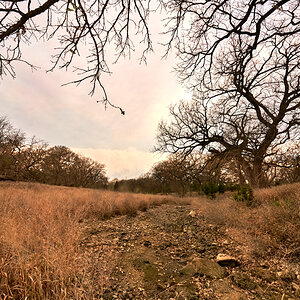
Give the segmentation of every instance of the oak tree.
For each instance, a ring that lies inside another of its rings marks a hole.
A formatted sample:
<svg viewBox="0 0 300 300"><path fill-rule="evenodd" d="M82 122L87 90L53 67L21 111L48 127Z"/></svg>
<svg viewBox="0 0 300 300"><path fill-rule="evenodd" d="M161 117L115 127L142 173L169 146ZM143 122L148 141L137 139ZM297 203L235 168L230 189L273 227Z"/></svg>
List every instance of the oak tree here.
<svg viewBox="0 0 300 300"><path fill-rule="evenodd" d="M262 186L266 184L263 166L267 158L275 148L292 138L298 140L300 83L299 75L300 49L300 0L202 0L198 1L182 0L159 0L155 1L127 0L103 0L95 1L73 0L53 0L35 1L9 0L0 2L0 40L1 44L0 63L0 74L15 76L14 63L19 60L33 66L22 55L22 46L36 39L57 39L58 45L53 57L53 69L75 66L76 58L88 48L88 53L85 64L74 68L79 77L72 82L77 85L86 80L92 82L91 95L98 84L104 93L103 104L113 105L108 99L102 80L102 73L110 73L107 53L111 53L111 45L115 46L116 61L122 55L128 56L135 47L133 35L137 34L144 45L141 60L146 60L146 53L153 50L149 22L149 16L160 9L164 9L165 19L162 30L165 34L166 55L175 47L179 63L176 68L179 77L185 85L193 90L195 94L194 100L189 104L179 104L177 115L175 108L171 110L174 125L162 123L159 130L158 149L162 151L178 152L179 151L190 152L197 148L217 154L231 155L240 167L243 174L253 186ZM185 129L179 129L181 123ZM187 119L192 125L187 126ZM190 114L188 106L193 110ZM182 116L186 117L182 123Z"/></svg>
<svg viewBox="0 0 300 300"><path fill-rule="evenodd" d="M34 43L38 40L54 40L57 45L53 51L51 71L57 68L68 69L72 66L78 77L72 83L78 85L87 80L91 83L90 95L93 95L98 85L101 89L105 97L97 102L103 102L105 106L109 105L119 108L123 115L124 111L110 102L102 82L102 75L110 72L109 61L118 61L120 57L129 55L135 48L132 39L136 34L139 38L138 42L144 44L140 60L144 61L148 52L152 51L152 43L147 21L150 13L150 1L132 0L99 0L95 1L77 0L45 0L39 1L21 0L0 1L0 77L7 75L16 77L15 66L17 62L28 64L33 70L36 66L31 63L30 57L24 57L23 50L24 45ZM78 62L77 58L83 54L87 56L84 62ZM107 59L107 52L113 54Z"/></svg>
<svg viewBox="0 0 300 300"><path fill-rule="evenodd" d="M182 79L194 88L194 98L190 103L182 102L170 108L170 120L160 123L157 136L158 142L157 150L164 151L189 153L197 149L215 154L234 158L248 181L254 187L267 185L264 167L267 157L271 155L277 147L292 138L299 139L300 109L300 34L300 1L215 1L211 0L196 3L180 2L179 20L190 16L189 30L184 37L180 36L177 29L172 31L174 38L179 37L178 49L181 60L178 71Z"/></svg>

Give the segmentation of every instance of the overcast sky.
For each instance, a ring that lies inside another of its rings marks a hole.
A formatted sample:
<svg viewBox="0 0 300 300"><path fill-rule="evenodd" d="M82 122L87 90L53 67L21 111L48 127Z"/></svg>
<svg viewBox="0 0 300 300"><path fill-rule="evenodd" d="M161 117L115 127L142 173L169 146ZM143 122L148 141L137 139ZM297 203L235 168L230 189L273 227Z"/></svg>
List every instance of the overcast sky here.
<svg viewBox="0 0 300 300"><path fill-rule="evenodd" d="M126 112L125 116L121 115L119 110L109 108L105 111L103 105L95 102L103 98L98 90L93 98L87 95L90 87L88 83L79 87L71 86L60 87L63 83L76 78L74 72L56 71L47 74L45 70L51 66L50 61L51 47L41 43L23 50L24 54L29 57L33 63L42 67L33 73L28 66L22 65L16 66L17 78L13 79L6 77L0 82L0 94L1 116L6 116L15 127L23 130L29 137L34 135L52 145L64 145L82 154L105 164L107 168L107 175L111 178L130 178L138 176L148 171L155 162L162 159L162 155L151 153L154 145L157 126L160 120L167 117L169 105L176 102L180 99L187 99L189 96L184 89L178 82L173 70L175 63L174 59L161 60L162 48L154 44L156 52L148 57L148 66L138 64L138 57L133 56L131 60L123 59L111 68L113 74L106 77L104 82L110 99L114 104L122 107Z"/></svg>

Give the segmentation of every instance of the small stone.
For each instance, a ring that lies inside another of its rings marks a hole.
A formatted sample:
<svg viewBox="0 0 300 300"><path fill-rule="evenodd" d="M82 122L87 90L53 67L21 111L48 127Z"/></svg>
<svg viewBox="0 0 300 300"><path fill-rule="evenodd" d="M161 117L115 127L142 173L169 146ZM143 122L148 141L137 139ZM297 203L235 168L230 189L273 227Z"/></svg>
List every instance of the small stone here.
<svg viewBox="0 0 300 300"><path fill-rule="evenodd" d="M290 281L296 280L297 276L296 275L293 271L287 270L282 270L284 271L277 272L277 276L281 279L287 282L292 282Z"/></svg>
<svg viewBox="0 0 300 300"><path fill-rule="evenodd" d="M206 252L206 250L205 246L199 246L195 248L196 251L201 254L205 252Z"/></svg>
<svg viewBox="0 0 300 300"><path fill-rule="evenodd" d="M238 263L237 259L229 255L220 253L221 254L218 254L216 259L217 263L221 266L227 266L234 267L238 265Z"/></svg>
<svg viewBox="0 0 300 300"><path fill-rule="evenodd" d="M255 290L257 287L257 285L246 273L238 272L231 276L232 278L232 279L237 286L243 289L251 290Z"/></svg>
<svg viewBox="0 0 300 300"><path fill-rule="evenodd" d="M196 212L193 210L191 210L189 214L189 216L194 217L196 216Z"/></svg>
<svg viewBox="0 0 300 300"><path fill-rule="evenodd" d="M198 274L208 276L206 277L215 278L224 278L226 275L226 270L220 266L220 265L213 261L208 259L200 258L196 258L191 262L192 266L193 266Z"/></svg>
<svg viewBox="0 0 300 300"><path fill-rule="evenodd" d="M268 270L268 269L261 268L257 268L251 272L251 274L262 279L270 283L276 280L276 275Z"/></svg>
<svg viewBox="0 0 300 300"><path fill-rule="evenodd" d="M180 270L180 275L183 276L191 277L195 275L197 272L196 268L191 264L189 264L187 265Z"/></svg>
<svg viewBox="0 0 300 300"><path fill-rule="evenodd" d="M145 241L144 241L143 245L146 247L150 247L151 246L151 242L147 240Z"/></svg>

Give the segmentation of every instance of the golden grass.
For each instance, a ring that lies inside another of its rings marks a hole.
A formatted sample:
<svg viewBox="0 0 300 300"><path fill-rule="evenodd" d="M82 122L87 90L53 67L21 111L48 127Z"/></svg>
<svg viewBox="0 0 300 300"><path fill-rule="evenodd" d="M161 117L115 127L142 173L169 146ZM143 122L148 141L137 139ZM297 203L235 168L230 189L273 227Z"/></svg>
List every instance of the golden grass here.
<svg viewBox="0 0 300 300"><path fill-rule="evenodd" d="M300 251L300 182L295 184L285 185L263 189L258 189L254 191L255 205L250 208L244 203L234 201L230 192L220 196L216 200L202 199L194 202L212 223L226 225L229 236L241 245L244 251L245 256L251 259L256 259L261 257L265 259L271 257L284 258L291 261L299 259Z"/></svg>
<svg viewBox="0 0 300 300"><path fill-rule="evenodd" d="M292 184L287 184L270 188L258 189L254 191L254 198L261 203L272 203L276 205L276 201L279 206L283 206L290 201L300 201L300 183L296 183Z"/></svg>
<svg viewBox="0 0 300 300"><path fill-rule="evenodd" d="M288 185L254 191L256 206L249 208L243 203L234 201L230 192L216 199L194 198L178 198L170 196L159 196L112 192L87 189L59 187L27 183L0 183L0 299L77 299L88 298L92 287L86 287L88 279L85 262L80 244L84 236L82 221L88 218L106 219L115 215L134 214L139 210L145 210L152 206L167 203L189 202L193 201L212 223L224 224L228 229L228 234L243 247L245 253L252 258L277 256L295 260L299 256L300 234L300 184ZM108 266L96 266L105 270Z"/></svg>
<svg viewBox="0 0 300 300"><path fill-rule="evenodd" d="M178 198L164 196L138 195L86 189L59 187L27 183L0 183L0 299L81 299L85 292L82 288L85 272L81 255L80 242L83 237L81 222L86 218L107 218L119 214L134 214L139 210L145 210L151 206L165 203L185 201Z"/></svg>

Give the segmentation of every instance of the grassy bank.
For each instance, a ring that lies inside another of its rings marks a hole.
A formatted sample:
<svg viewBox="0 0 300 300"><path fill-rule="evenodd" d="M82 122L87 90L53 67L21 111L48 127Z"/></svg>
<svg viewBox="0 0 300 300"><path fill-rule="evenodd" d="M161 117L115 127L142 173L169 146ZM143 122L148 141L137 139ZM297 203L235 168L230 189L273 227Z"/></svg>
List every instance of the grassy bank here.
<svg viewBox="0 0 300 300"><path fill-rule="evenodd" d="M203 199L194 202L197 206L210 221L210 222L226 226L228 234L243 247L244 254L249 256L249 258L268 258L272 257L283 258L292 261L299 260L300 254L300 183L285 185L269 188L254 190L254 203L253 207L247 207L245 203L234 201L231 193L221 195L214 200L208 199Z"/></svg>

